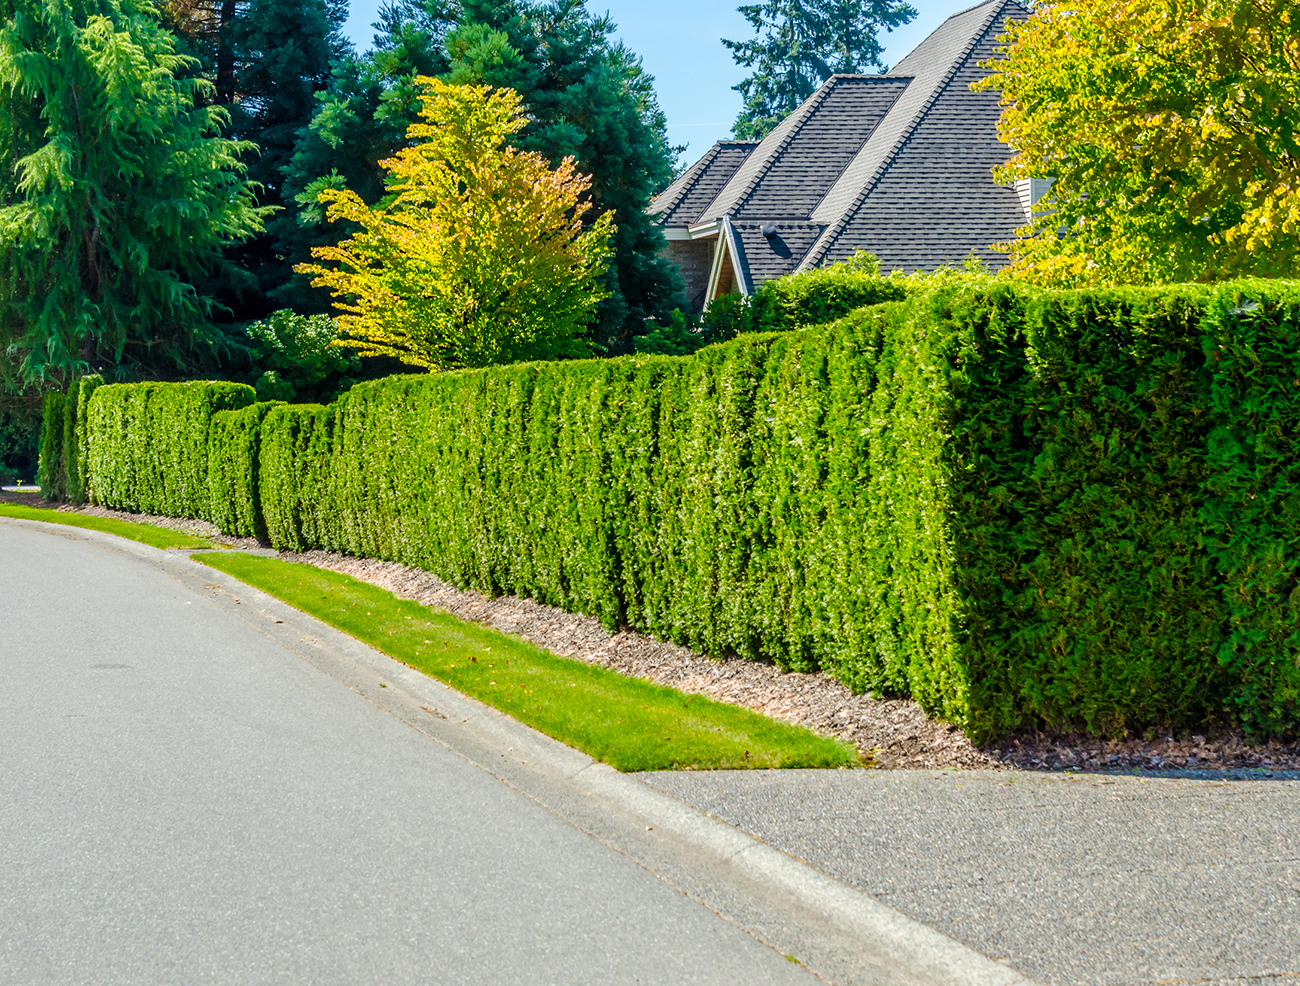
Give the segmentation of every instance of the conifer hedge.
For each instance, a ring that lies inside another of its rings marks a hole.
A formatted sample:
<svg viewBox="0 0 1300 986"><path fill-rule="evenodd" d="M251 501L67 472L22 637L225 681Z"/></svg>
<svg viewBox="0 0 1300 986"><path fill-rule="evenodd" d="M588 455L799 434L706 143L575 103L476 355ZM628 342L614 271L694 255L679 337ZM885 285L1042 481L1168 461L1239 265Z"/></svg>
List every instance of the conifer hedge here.
<svg viewBox="0 0 1300 986"><path fill-rule="evenodd" d="M164 383L115 384L98 387L89 398L86 432L88 449L86 455L90 501L96 504L127 511L201 519L209 519L208 458L209 430L212 418L219 411L241 408L255 402L255 390L244 384L200 381L174 384Z"/></svg>
<svg viewBox="0 0 1300 986"><path fill-rule="evenodd" d="M257 482L261 424L268 413L283 402L260 402L235 410L220 411L212 416L209 435L207 476L209 504L207 518L224 533L235 536L264 538L266 534Z"/></svg>
<svg viewBox="0 0 1300 986"><path fill-rule="evenodd" d="M64 490L64 478L62 472L64 455L63 450L65 403L65 395L56 391L48 391L42 397L42 425L39 438L38 469L36 481L41 490L42 498L48 501L54 501L62 498Z"/></svg>
<svg viewBox="0 0 1300 986"><path fill-rule="evenodd" d="M685 358L645 356L392 378L357 385L329 407L280 405L219 414L201 443L197 392L163 401L158 385L98 389L91 401L91 491L166 487L155 464L166 457L141 436L163 435L170 469L192 470L200 448L214 503L226 496L246 513L259 495L267 537L279 549L321 548L418 565L464 587L522 595L638 628L713 654L734 653L800 670L824 668L856 689L908 695L981 738L1041 724L1115 735L1233 716L1258 735L1294 734L1300 725L1300 405L1300 288L1268 282L1145 290L1043 291L985 279L941 285L810 330L745 336ZM256 419L257 484L248 478ZM167 505L198 517L177 492Z"/></svg>

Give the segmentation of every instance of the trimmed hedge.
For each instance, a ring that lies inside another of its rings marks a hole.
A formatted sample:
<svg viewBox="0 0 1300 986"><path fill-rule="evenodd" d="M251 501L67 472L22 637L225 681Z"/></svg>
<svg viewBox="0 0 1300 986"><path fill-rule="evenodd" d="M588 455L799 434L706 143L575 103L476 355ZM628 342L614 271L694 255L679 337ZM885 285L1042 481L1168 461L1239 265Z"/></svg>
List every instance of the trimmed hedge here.
<svg viewBox="0 0 1300 986"><path fill-rule="evenodd" d="M1296 733L1300 714L1300 448L1300 288L1265 282L1152 290L1042 291L981 278L944 284L807 331L747 335L686 358L646 356L391 378L355 386L331 406L279 406L218 415L202 461L212 461L209 497L246 518L258 494L268 539L282 550L320 548L407 563L490 593L510 592L641 629L714 655L733 653L801 670L824 668L855 689L909 695L980 738L1040 725L1118 735L1232 716L1258 736ZM99 496L100 434L126 448L134 420L153 420L158 434L179 435L196 420L185 400L120 394L105 386L91 400L92 487ZM126 410L153 399L156 416ZM250 481L257 418L257 484ZM190 425L162 424L183 409Z"/></svg>
<svg viewBox="0 0 1300 986"><path fill-rule="evenodd" d="M37 480L43 500L54 501L62 498L64 494L65 480L63 472L64 452L63 448L64 430L63 423L66 399L62 393L52 391L44 393L42 401L42 423L40 435Z"/></svg>
<svg viewBox="0 0 1300 986"><path fill-rule="evenodd" d="M255 390L244 384L201 381L175 384L151 383L103 385L94 391L88 402L87 430L88 450L86 455L89 499L95 504L135 512L202 519L209 519L208 444L210 421L217 412L244 407L255 402Z"/></svg>
<svg viewBox="0 0 1300 986"><path fill-rule="evenodd" d="M102 377L96 373L81 378L75 388L75 407L70 408L71 420L65 430L65 458L66 488L68 500L75 505L87 503L88 479L87 439L88 407L91 398L96 389L104 383ZM71 394L67 401L72 404Z"/></svg>
<svg viewBox="0 0 1300 986"><path fill-rule="evenodd" d="M233 536L265 538L265 533L258 484L259 435L262 421L273 408L281 406L281 402L261 402L236 410L219 411L212 416L208 444L208 517L222 532Z"/></svg>
<svg viewBox="0 0 1300 986"><path fill-rule="evenodd" d="M329 521L333 503L330 474L333 465L331 447L336 406L304 405L279 405L270 410L261 424L258 484L266 533L272 544L283 550L301 551L316 548L338 549L331 536L337 525Z"/></svg>
<svg viewBox="0 0 1300 986"><path fill-rule="evenodd" d="M767 281L750 297L729 294L714 301L705 312L697 316L674 312L669 325L659 327L633 340L637 352L643 354L690 355L708 345L724 342L745 334L795 330L827 323L863 307L904 299L917 288L917 283L901 277L886 277L842 264Z"/></svg>

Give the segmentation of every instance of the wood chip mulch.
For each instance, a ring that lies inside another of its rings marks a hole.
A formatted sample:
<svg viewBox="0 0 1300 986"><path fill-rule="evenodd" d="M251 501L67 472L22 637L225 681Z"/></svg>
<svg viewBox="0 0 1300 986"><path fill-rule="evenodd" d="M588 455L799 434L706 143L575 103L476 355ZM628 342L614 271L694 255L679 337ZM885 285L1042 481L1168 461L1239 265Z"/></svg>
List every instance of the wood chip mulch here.
<svg viewBox="0 0 1300 986"><path fill-rule="evenodd" d="M854 743L874 767L900 769L934 768L1117 771L1144 770L1166 771L1248 769L1263 772L1300 771L1300 743L1249 746L1239 729L1220 729L1213 733L1110 741L1085 736L1024 733L978 748L955 726L928 717L914 701L857 695L824 673L786 673L772 665L736 659L715 661L683 647L626 629L610 634L594 617L572 614L531 600L513 597L488 598L476 592L457 588L426 572L398 564L314 551L301 554L279 553L279 557L337 571L465 619L523 638L545 649L637 677L741 706ZM213 538L232 547L255 548L256 540L225 537L205 522L129 514L86 506L80 512L146 522Z"/></svg>

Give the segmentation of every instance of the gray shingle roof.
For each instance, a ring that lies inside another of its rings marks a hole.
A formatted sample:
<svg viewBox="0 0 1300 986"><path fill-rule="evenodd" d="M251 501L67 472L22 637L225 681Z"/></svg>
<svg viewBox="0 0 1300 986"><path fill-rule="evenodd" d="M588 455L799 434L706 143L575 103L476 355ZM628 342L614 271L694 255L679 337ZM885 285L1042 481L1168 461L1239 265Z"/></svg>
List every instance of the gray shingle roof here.
<svg viewBox="0 0 1300 986"><path fill-rule="evenodd" d="M959 262L974 251L996 267L1006 258L987 249L992 242L1006 239L1026 220L1013 188L995 185L990 171L1007 160L1009 150L997 138L996 123L1000 114L997 92L970 92L969 84L989 74L977 64L990 59L1008 17L1025 18L1029 12L1014 0L994 0L952 16L894 70L917 73L908 90L873 136L871 144L895 138L881 160L856 160L812 216L828 228L800 265L805 268L842 259L861 247L879 256L885 270L899 268L909 271Z"/></svg>
<svg viewBox="0 0 1300 986"><path fill-rule="evenodd" d="M650 206L665 225L680 227L728 216L740 241L751 284L845 258L861 247L880 256L884 269L928 269L978 253L993 267L1005 261L987 246L1009 238L1025 218L1014 189L995 185L990 170L1007 160L1009 149L997 140L998 93L971 93L969 83L988 74L976 63L989 59L1008 18L1026 19L1030 11L1017 0L989 0L950 17L886 76L834 76L758 145L722 141ZM777 224L778 237L763 238L759 220Z"/></svg>
<svg viewBox="0 0 1300 986"><path fill-rule="evenodd" d="M808 217L834 184L908 85L908 79L879 76L838 76L834 84L821 87L822 97L811 112L804 115L784 145L764 161L764 171L746 196L736 204L734 215L743 219ZM762 155L762 146L754 157Z"/></svg>
<svg viewBox="0 0 1300 986"><path fill-rule="evenodd" d="M782 222L774 223L776 235L770 238L763 236L763 222L733 222L734 232L742 244L751 283L756 284L790 273L822 232L822 227L812 223Z"/></svg>
<svg viewBox="0 0 1300 986"><path fill-rule="evenodd" d="M759 145L758 141L721 141L653 200L647 211L652 215L659 215L663 224L669 226L682 226L692 224L728 183L738 169Z"/></svg>

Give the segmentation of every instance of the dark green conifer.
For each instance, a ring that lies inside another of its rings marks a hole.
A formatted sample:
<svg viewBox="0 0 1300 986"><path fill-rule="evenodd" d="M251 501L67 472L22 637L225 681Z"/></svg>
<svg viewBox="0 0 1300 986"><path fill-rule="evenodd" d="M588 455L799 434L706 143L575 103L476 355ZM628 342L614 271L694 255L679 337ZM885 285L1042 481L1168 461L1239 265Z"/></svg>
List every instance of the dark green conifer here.
<svg viewBox="0 0 1300 986"><path fill-rule="evenodd" d="M879 33L909 23L918 13L909 3L892 0L766 0L737 8L759 35L747 41L723 40L738 64L755 71L734 88L744 96L744 107L732 129L739 139L761 139L833 74L863 72L872 69L885 71Z"/></svg>
<svg viewBox="0 0 1300 986"><path fill-rule="evenodd" d="M211 301L197 287L224 267L223 251L261 230L261 217L240 156L251 149L221 134L229 118L223 109L204 104L211 87L189 75L194 61L181 55L151 5L139 0L0 0L0 355L11 364L0 376L17 384L60 383L91 369L104 369L112 377L182 374L224 341L210 324Z"/></svg>

